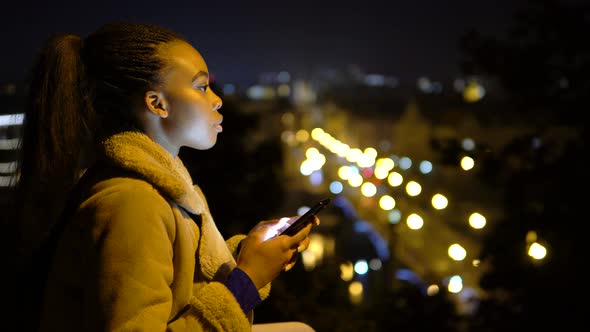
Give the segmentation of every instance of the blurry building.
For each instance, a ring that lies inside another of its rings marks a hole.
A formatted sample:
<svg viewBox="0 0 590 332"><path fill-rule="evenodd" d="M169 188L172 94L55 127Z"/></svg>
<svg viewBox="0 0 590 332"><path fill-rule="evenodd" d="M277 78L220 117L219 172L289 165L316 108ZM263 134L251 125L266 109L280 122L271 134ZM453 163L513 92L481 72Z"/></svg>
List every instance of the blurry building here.
<svg viewBox="0 0 590 332"><path fill-rule="evenodd" d="M6 83L0 85L0 99L2 106L0 109L0 210L0 215L5 216L9 210L7 205L9 197L12 193L10 190L10 185L16 182L16 164L18 153L18 147L19 139L22 128L24 105L24 97L20 94L19 87L14 83Z"/></svg>

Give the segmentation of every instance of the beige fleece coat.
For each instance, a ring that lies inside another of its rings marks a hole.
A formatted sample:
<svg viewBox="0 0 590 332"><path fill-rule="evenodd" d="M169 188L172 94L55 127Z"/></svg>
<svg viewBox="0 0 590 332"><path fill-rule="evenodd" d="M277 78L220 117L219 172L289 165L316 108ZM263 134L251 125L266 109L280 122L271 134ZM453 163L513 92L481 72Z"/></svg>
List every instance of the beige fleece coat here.
<svg viewBox="0 0 590 332"><path fill-rule="evenodd" d="M233 236L226 242L218 231L201 190L193 184L190 176L180 159L175 158L144 134L131 132L113 135L104 142L102 152L110 165L91 176L82 188L83 195L79 208L60 240L49 276L41 323L41 331L251 331L252 313L245 315L233 295L222 283L228 272L235 267L235 249L244 235ZM200 222L194 222L183 208L202 217ZM266 297L270 289L270 284L259 292L262 298Z"/></svg>

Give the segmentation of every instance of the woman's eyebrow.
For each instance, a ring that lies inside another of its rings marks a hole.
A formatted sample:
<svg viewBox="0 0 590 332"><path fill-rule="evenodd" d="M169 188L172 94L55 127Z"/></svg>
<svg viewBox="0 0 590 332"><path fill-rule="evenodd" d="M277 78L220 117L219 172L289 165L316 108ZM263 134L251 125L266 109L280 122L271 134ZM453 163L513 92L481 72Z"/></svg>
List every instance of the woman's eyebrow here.
<svg viewBox="0 0 590 332"><path fill-rule="evenodd" d="M209 74L207 72L203 71L200 71L194 75L191 81L192 82L196 81L196 80L202 76L205 76L208 80Z"/></svg>

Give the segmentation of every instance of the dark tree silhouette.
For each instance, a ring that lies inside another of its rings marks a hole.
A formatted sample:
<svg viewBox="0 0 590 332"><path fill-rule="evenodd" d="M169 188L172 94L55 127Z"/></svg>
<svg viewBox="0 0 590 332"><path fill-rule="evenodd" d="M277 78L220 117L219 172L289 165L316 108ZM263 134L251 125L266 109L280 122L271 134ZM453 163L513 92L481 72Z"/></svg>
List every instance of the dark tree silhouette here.
<svg viewBox="0 0 590 332"><path fill-rule="evenodd" d="M481 75L497 80L503 89L511 112L520 112L520 120L536 125L535 133L524 133L507 145L492 158L495 167L503 171L481 173L488 183L494 183L505 192L504 217L496 223L483 244L482 260L491 267L483 276L480 286L488 292L470 326L473 331L517 331L546 328L556 323L561 327L572 326L581 318L581 310L574 304L581 300L581 222L585 220L581 212L584 207L580 185L587 176L581 159L586 153L587 132L582 121L583 112L587 110L590 93L590 47L586 37L590 31L588 6L570 2L566 4L555 1L529 1L527 6L516 13L513 27L504 39L483 36L475 32L467 33L461 46L465 56L464 69L466 74ZM535 261L527 255L527 247L534 238L547 248L548 254L543 260Z"/></svg>
<svg viewBox="0 0 590 332"><path fill-rule="evenodd" d="M514 23L504 38L484 36L474 30L464 35L460 43L460 48L464 57L461 67L466 75L486 75L496 79L513 106L510 111L524 113L538 118L541 113L551 115L550 120L573 124L580 120L584 112L582 105L588 106L588 96L590 91L590 44L586 38L590 34L589 15L589 5L574 1L540 0L529 0L526 6L515 12Z"/></svg>

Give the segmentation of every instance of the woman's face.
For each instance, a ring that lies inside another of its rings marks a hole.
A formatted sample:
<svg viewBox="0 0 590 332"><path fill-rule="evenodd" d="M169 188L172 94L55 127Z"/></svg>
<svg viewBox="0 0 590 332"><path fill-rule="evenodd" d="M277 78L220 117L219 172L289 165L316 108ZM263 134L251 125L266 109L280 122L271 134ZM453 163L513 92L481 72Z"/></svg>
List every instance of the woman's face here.
<svg viewBox="0 0 590 332"><path fill-rule="evenodd" d="M218 133L222 131L221 123L223 117L218 111L222 104L222 100L209 88L209 75L207 66L201 55L188 43L181 41L169 43L159 53L166 59L167 65L161 74L162 84L160 89L164 98L168 116L161 119L162 133L168 146L175 149L185 146L201 150L209 149L215 145Z"/></svg>

